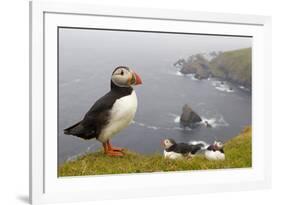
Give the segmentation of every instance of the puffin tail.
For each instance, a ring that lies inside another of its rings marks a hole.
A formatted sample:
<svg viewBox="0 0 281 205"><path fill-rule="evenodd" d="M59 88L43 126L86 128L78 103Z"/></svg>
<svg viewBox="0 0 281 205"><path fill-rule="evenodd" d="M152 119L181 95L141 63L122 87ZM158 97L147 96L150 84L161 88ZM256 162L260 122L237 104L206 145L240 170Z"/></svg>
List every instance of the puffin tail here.
<svg viewBox="0 0 281 205"><path fill-rule="evenodd" d="M90 131L85 130L84 126L81 123L81 121L65 129L64 130L64 134L67 135L71 135L76 136L85 140L87 140L91 139L95 137L95 133L94 131L88 132Z"/></svg>
<svg viewBox="0 0 281 205"><path fill-rule="evenodd" d="M80 130L81 132L81 127L80 122L77 123L65 129L64 130L64 134L69 135L75 135L79 134Z"/></svg>

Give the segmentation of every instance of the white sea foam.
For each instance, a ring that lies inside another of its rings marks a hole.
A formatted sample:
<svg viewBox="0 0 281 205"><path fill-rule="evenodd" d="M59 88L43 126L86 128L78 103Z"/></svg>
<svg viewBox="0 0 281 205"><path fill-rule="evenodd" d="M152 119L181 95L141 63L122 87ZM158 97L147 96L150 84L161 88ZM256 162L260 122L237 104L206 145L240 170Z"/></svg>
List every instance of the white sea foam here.
<svg viewBox="0 0 281 205"><path fill-rule="evenodd" d="M234 89L229 86L225 81L213 81L212 84L216 89L220 91L225 92L231 93L234 92Z"/></svg>
<svg viewBox="0 0 281 205"><path fill-rule="evenodd" d="M63 87L71 85L73 83L77 83L81 82L81 79L79 78L72 80L68 82L62 83L59 84L60 87Z"/></svg>
<svg viewBox="0 0 281 205"><path fill-rule="evenodd" d="M206 122L212 126L210 127L215 127L213 128L220 127L225 127L230 125L225 121L225 120L223 116L219 114L215 114L214 117L209 117L201 116L202 120L202 121L197 124L200 124L206 126ZM173 117L173 119L174 123L179 124L180 122L180 116L173 113L169 113L169 115ZM186 126L186 130L192 130L191 128L187 127ZM179 127L179 129L183 130L184 129Z"/></svg>
<svg viewBox="0 0 281 205"><path fill-rule="evenodd" d="M180 121L180 116L176 114L172 113L168 113L169 116L171 116L174 123L179 123Z"/></svg>
<svg viewBox="0 0 281 205"><path fill-rule="evenodd" d="M174 119L175 124L176 123L180 123L180 116L176 116Z"/></svg>
<svg viewBox="0 0 281 205"><path fill-rule="evenodd" d="M246 88L247 87L240 85L242 86L239 86L240 89L246 91L248 91L249 93L250 89Z"/></svg>
<svg viewBox="0 0 281 205"><path fill-rule="evenodd" d="M190 74L190 79L193 80L197 81L200 80L195 77L195 74Z"/></svg>
<svg viewBox="0 0 281 205"><path fill-rule="evenodd" d="M234 90L229 88L228 86L219 86L214 88L218 89L217 90L230 93L234 92Z"/></svg>
<svg viewBox="0 0 281 205"><path fill-rule="evenodd" d="M203 116L202 119L201 125L202 124L206 125L206 122L211 125L211 127L215 128L218 127L225 127L230 125L225 121L225 120L222 115L218 115L212 118L207 118Z"/></svg>
<svg viewBox="0 0 281 205"><path fill-rule="evenodd" d="M161 128L160 127L152 126L147 126L148 130L149 129L157 130Z"/></svg>
<svg viewBox="0 0 281 205"><path fill-rule="evenodd" d="M174 123L179 124L180 124L180 116L172 113L169 114L174 117L173 119ZM187 127L174 127L171 129L176 130L186 130L191 131L192 129L192 128L185 126Z"/></svg>
<svg viewBox="0 0 281 205"><path fill-rule="evenodd" d="M148 129L150 129L157 130L162 128L160 127L155 126L151 125L148 125L144 123L134 121L135 123L133 124L137 124L139 126L144 127Z"/></svg>
<svg viewBox="0 0 281 205"><path fill-rule="evenodd" d="M185 130L183 128L179 127L173 127L172 130ZM188 129L189 129L189 128L188 127Z"/></svg>
<svg viewBox="0 0 281 205"><path fill-rule="evenodd" d="M176 73L177 76L185 76L182 72L178 71Z"/></svg>
<svg viewBox="0 0 281 205"><path fill-rule="evenodd" d="M168 113L168 115L172 117L173 122L178 125L178 126L171 127L167 127L155 126L150 124L146 124L142 122L133 121L134 123L135 124L141 127L144 127L148 129L157 130L183 130L190 131L193 129L189 127L185 127L185 128L179 126L180 125L180 116L173 113ZM207 121L213 128L222 127L229 126L229 125L224 119L222 115L218 114L217 114L213 117L201 117L202 119L202 121L198 123L199 125L203 126L207 126L206 123Z"/></svg>
<svg viewBox="0 0 281 205"><path fill-rule="evenodd" d="M199 79L195 78L195 74L191 73L192 74L185 74L179 71L176 71L176 73L174 73L175 75L183 77L186 77L192 80L199 81L197 80Z"/></svg>
<svg viewBox="0 0 281 205"><path fill-rule="evenodd" d="M186 77L192 80L198 81L200 79L198 79L194 76L196 75L192 73L188 74L183 74L179 71L177 71L181 73L181 77L182 76Z"/></svg>

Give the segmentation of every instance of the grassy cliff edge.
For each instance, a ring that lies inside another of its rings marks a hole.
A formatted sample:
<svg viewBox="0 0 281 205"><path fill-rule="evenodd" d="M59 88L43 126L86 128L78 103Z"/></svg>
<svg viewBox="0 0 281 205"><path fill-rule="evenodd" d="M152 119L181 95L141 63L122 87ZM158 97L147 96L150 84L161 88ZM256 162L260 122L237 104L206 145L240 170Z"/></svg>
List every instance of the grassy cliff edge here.
<svg viewBox="0 0 281 205"><path fill-rule="evenodd" d="M252 166L252 132L251 127L246 127L239 135L234 137L225 144L225 149L226 160L222 161L209 161L202 156L199 155L191 159L173 160L164 159L161 153L157 153L148 155L144 155L133 152L127 150L125 157L110 157L106 156L100 151L93 153L87 153L73 161L66 162L59 167L59 176L77 176L90 175L113 174L138 173L149 172L159 172L174 171L195 170L217 169L226 168L244 168Z"/></svg>
<svg viewBox="0 0 281 205"><path fill-rule="evenodd" d="M222 52L220 55L212 60L209 65L211 72L213 76L231 81L231 82L246 86L246 87L251 88L252 80L252 49L250 48L244 48L246 49L242 49L231 51Z"/></svg>

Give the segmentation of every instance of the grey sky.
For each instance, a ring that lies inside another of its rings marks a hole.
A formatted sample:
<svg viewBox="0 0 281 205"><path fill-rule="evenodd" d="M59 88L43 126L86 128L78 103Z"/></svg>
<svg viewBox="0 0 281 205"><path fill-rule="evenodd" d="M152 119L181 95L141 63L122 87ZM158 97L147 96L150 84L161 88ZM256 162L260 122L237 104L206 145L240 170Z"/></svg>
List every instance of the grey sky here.
<svg viewBox="0 0 281 205"><path fill-rule="evenodd" d="M180 58L186 58L191 55L202 52L219 51L233 50L247 47L251 47L252 39L248 37L234 37L220 36L200 35L178 34L150 33L140 32L112 31L62 28L60 31L60 37L61 49L65 52L61 52L69 61L70 65L83 62L87 65L87 62L95 63L97 66L102 65L104 61L113 65L134 65L138 62L149 62L153 64L154 60L158 61L161 59L172 63L176 61ZM70 60L75 56L75 61Z"/></svg>

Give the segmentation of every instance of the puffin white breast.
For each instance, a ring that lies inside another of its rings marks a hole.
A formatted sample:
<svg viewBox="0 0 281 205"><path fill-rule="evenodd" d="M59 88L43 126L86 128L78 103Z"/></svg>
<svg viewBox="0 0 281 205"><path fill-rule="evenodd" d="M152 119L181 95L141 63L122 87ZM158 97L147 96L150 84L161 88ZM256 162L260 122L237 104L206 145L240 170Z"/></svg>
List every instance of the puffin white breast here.
<svg viewBox="0 0 281 205"><path fill-rule="evenodd" d="M207 150L206 149L205 154L206 159L211 160L225 160L225 154L219 151Z"/></svg>
<svg viewBox="0 0 281 205"><path fill-rule="evenodd" d="M172 152L167 152L165 149L164 151L163 155L164 153L164 158L167 159L182 159L183 157L184 156L180 153L178 153L171 151Z"/></svg>
<svg viewBox="0 0 281 205"><path fill-rule="evenodd" d="M131 123L134 118L137 108L137 97L135 91L131 91L133 92L129 95L125 96L116 100L110 112L109 122L108 123L103 129L98 139L102 142L104 142L110 139L115 135L125 128Z"/></svg>

